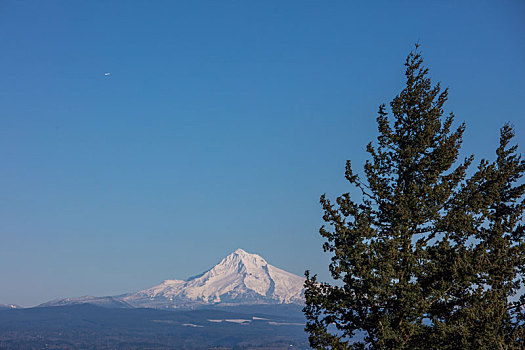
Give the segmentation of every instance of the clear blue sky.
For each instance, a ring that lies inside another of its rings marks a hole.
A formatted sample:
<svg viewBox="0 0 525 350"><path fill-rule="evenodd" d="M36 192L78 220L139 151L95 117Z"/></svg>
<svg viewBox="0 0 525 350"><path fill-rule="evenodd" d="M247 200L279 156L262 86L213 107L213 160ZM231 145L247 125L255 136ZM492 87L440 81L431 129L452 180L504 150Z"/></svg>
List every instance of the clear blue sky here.
<svg viewBox="0 0 525 350"><path fill-rule="evenodd" d="M374 1L366 2L330 1L1 1L0 5L0 302L30 306L58 297L89 295L111 295L143 289L170 278L183 278L200 273L237 248L260 254L273 264L299 275L309 268L325 279L329 276L318 233L322 213L318 201L323 192L332 198L349 189L343 177L345 160L350 159L358 166L365 158L364 146L377 135L375 121L378 104L389 101L403 86L403 60L419 39L424 57L434 79L451 88L447 111L454 111L458 122L467 122L464 152L493 159L500 127L508 120L516 126L518 144L525 148L525 1Z"/></svg>

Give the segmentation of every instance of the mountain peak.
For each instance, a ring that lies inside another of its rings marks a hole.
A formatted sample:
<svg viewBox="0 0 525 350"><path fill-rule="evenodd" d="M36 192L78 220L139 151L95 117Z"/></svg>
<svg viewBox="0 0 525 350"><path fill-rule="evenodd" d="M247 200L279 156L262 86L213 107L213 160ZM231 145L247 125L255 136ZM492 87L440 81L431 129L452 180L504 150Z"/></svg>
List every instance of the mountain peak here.
<svg viewBox="0 0 525 350"><path fill-rule="evenodd" d="M166 280L161 284L133 293L115 296L99 297L88 296L77 298L68 298L55 300L39 306L54 306L80 304L93 304L104 307L119 308L138 307L176 309L193 308L207 306L249 305L260 304L302 304L304 300L304 278L285 271L267 263L261 256L249 253L239 248L224 258L216 265L199 275L183 280Z"/></svg>
<svg viewBox="0 0 525 350"><path fill-rule="evenodd" d="M268 263L260 256L256 254L251 254L241 249L238 249L232 253L220 261L220 262L208 271L214 274L233 274L237 273L246 274L259 274L264 273L264 270L267 269Z"/></svg>
<svg viewBox="0 0 525 350"><path fill-rule="evenodd" d="M252 253L249 253L244 250L240 248L238 248L232 253L228 255L225 259L229 258L230 257L237 257L244 258L259 259L264 260L260 255Z"/></svg>
<svg viewBox="0 0 525 350"><path fill-rule="evenodd" d="M227 256L227 258L230 257L237 256L243 258L250 258L254 259L256 258L264 260L260 255L246 252L246 251L240 248L239 248L234 251L234 252Z"/></svg>
<svg viewBox="0 0 525 350"><path fill-rule="evenodd" d="M185 280L168 280L160 285L129 295L123 299L127 302L139 306L145 306L154 303L161 307L174 307L217 304L251 304L286 303L301 303L303 299L302 295L304 278L294 275L269 264L260 255L248 253L239 248L224 258L215 266L203 273Z"/></svg>

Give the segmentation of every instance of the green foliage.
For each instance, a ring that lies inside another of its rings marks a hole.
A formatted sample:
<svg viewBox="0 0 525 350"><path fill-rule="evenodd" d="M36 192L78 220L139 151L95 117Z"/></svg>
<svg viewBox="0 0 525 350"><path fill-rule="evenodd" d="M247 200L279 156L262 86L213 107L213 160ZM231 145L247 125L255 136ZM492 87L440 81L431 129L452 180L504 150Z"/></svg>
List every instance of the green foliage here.
<svg viewBox="0 0 525 350"><path fill-rule="evenodd" d="M520 349L524 347L525 297L516 298L525 275L525 232L521 222L524 209L525 187L521 181L525 166L515 146L509 145L514 135L511 126L505 125L501 130L500 144L496 151L497 158L493 163L482 159L477 169L467 171L474 157L458 160L465 125L452 129L454 114L444 115L443 107L447 99L447 90L432 84L417 48L406 59L406 87L390 103L392 119L383 104L379 109L377 120L379 134L376 145L368 144L367 149L371 159L364 165L364 180L352 170L350 160L346 165L345 178L363 194L357 202L346 192L333 203L323 195L321 199L326 225L319 232L325 239L323 250L332 254L329 270L336 283L322 283L306 271L305 314L311 347L319 349ZM361 341L355 341L355 335L361 336Z"/></svg>

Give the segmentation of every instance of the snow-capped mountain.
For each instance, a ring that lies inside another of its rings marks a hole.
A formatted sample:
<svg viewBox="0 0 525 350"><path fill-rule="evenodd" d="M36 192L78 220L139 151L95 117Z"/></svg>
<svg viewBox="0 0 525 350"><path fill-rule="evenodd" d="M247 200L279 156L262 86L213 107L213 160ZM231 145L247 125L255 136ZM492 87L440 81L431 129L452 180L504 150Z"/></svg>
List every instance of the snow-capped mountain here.
<svg viewBox="0 0 525 350"><path fill-rule="evenodd" d="M255 254L250 254L241 249L237 249L212 268L200 275L184 280L167 280L158 285L123 297L122 300L136 307L172 308L189 307L195 307L205 305L272 304L302 303L304 278L287 272L267 263L263 258Z"/></svg>
<svg viewBox="0 0 525 350"><path fill-rule="evenodd" d="M56 306L86 303L109 307L140 307L170 309L193 308L212 305L217 306L247 305L260 304L303 304L303 290L304 278L290 273L269 264L259 255L248 253L241 249L237 250L223 259L216 265L207 271L197 276L184 280L167 280L156 286L133 293L110 297L89 297L58 299L39 306Z"/></svg>

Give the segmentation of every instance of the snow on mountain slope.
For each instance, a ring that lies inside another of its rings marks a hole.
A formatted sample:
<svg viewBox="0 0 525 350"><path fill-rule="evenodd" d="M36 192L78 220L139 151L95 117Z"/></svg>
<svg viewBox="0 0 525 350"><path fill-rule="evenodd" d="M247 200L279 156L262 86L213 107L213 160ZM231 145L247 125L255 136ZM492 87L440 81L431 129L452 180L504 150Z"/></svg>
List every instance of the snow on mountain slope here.
<svg viewBox="0 0 525 350"><path fill-rule="evenodd" d="M189 308L208 305L271 304L303 303L303 288L304 278L287 272L269 264L261 256L254 254L250 254L241 249L237 249L214 267L202 274L185 280L166 280L162 284L131 294L120 297L127 303L137 307L174 308Z"/></svg>
<svg viewBox="0 0 525 350"><path fill-rule="evenodd" d="M73 298L63 298L50 301L39 305L39 307L44 307L61 306L83 304L90 304L108 308L132 308L132 306L123 301L118 299L118 297L114 297L108 296L104 297L84 296L83 297Z"/></svg>
<svg viewBox="0 0 525 350"><path fill-rule="evenodd" d="M184 280L167 280L156 286L134 293L115 296L98 297L88 296L76 298L66 298L54 300L40 305L41 307L52 306L60 306L80 304L91 304L109 308L124 308L137 307L171 309L185 309L206 306L260 305L265 304L302 304L304 299L303 290L304 278L290 273L269 264L261 257L255 254L250 254L241 249L237 249L212 268L200 275Z"/></svg>

